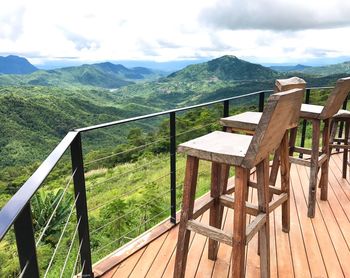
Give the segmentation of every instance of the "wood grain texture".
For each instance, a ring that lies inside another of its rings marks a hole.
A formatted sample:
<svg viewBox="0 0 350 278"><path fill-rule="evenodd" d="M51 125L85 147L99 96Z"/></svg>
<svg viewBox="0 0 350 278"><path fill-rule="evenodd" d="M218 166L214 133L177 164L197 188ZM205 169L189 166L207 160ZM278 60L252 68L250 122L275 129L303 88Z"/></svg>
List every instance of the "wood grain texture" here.
<svg viewBox="0 0 350 278"><path fill-rule="evenodd" d="M199 162L198 158L191 156L187 157L183 194L181 215L179 227L179 233L176 254L175 263L174 278L182 278L185 274L189 243L190 236L190 232L187 228L187 222L193 218L193 211L197 180L198 172L198 166Z"/></svg>
<svg viewBox="0 0 350 278"><path fill-rule="evenodd" d="M289 235L281 231L281 209L278 208L270 214L270 227L271 277L295 277L299 278L318 277L349 277L350 257L349 253L350 241L350 182L342 178L342 154L331 155L330 161L328 202L324 202L317 199L317 211L314 219L307 218L307 204L309 169L298 165L291 165L291 218ZM232 248L225 244L220 244L216 262L207 259L207 240L202 236L191 232L190 247L186 277L228 277L231 263ZM152 263L146 276L147 278L172 277L174 269L174 261L176 246L178 225L169 231L166 239L158 252L153 252L147 257ZM253 237L248 246L245 278L260 277L260 264L257 252L257 237ZM130 277L131 272L144 258L146 248L145 246L137 256L130 256L123 265L122 271L116 272L121 265L120 263L110 270L107 277ZM233 217L233 210L229 209L224 215L224 231L232 233ZM257 204L257 197L256 190L251 190L250 200ZM208 224L209 213L205 212L201 221ZM147 248L153 248L153 240ZM280 184L280 174L276 182ZM128 265L126 266L128 260L133 260ZM316 225L315 219L319 219ZM322 239L326 242L321 244Z"/></svg>
<svg viewBox="0 0 350 278"><path fill-rule="evenodd" d="M234 224L233 228L232 261L232 278L243 278L245 275L245 254L246 222L246 207L245 205L246 191L248 187L247 184L247 169L240 167L235 167L235 193L234 216L233 222Z"/></svg>
<svg viewBox="0 0 350 278"><path fill-rule="evenodd" d="M348 78L341 78L337 80L335 87L332 91L328 98L320 115L320 119L328 119L330 118L338 112L349 93L350 91L350 77L346 77Z"/></svg>
<svg viewBox="0 0 350 278"><path fill-rule="evenodd" d="M299 117L299 113L304 91L300 89L295 89L284 92L274 94L269 97L267 105L266 105L262 116L242 164L246 168L250 169L252 168L264 159L278 148L286 130L291 122L295 122Z"/></svg>

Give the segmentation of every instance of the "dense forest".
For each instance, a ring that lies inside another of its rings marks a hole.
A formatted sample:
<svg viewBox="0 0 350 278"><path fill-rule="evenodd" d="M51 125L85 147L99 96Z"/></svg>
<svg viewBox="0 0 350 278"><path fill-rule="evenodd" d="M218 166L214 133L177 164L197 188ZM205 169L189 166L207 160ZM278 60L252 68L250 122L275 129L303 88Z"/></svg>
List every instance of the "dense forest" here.
<svg viewBox="0 0 350 278"><path fill-rule="evenodd" d="M135 116L247 93L264 89L272 89L275 77L287 77L289 73L281 74L258 65L251 64L230 56L204 64L191 66L181 71L155 81L131 85L112 90L99 87L74 86L8 85L0 86L0 129L3 135L0 139L0 208L4 205L66 134L71 129ZM164 116L83 134L83 148L93 262L97 261L169 216L170 211L169 164L169 118ZM79 270L77 256L80 247L77 239L76 228L79 223L75 216L72 174L69 150L64 156L31 201L41 274L47 272L49 277L68 277ZM222 116L223 105L217 104L178 113L176 120L176 144L180 143L215 130L221 130L217 120ZM0 243L0 277L17 277L19 273L14 234L12 229ZM257 109L258 97L230 102L230 114ZM209 163L201 162L198 197L208 191L210 167ZM333 85L342 74L323 77L304 75L310 86L320 86ZM177 210L180 205L185 159L182 155L177 155ZM312 90L310 103L323 104L330 90ZM309 127L306 138L310 137Z"/></svg>

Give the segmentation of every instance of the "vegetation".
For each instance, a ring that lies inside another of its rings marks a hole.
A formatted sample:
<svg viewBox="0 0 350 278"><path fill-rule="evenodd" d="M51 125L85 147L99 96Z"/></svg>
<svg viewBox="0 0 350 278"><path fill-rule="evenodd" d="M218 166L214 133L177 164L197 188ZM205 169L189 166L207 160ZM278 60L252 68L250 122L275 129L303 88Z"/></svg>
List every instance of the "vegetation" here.
<svg viewBox="0 0 350 278"><path fill-rule="evenodd" d="M271 88L276 77L288 77L288 74L279 75L272 70L240 60L230 55L207 63L191 66L158 81L136 84L113 90L80 86L67 81L71 86L48 86L26 85L0 87L0 129L3 135L0 139L0 208L11 197L70 129L106 122L181 106L219 99ZM95 262L169 216L170 204L169 179L169 121L166 116L82 134L92 253ZM69 150L31 201L35 233L38 244L39 267L43 274L49 268L49 277L57 277L62 273L68 277L73 272L79 248L76 232L77 222L74 206L75 199L73 189ZM177 144L221 128L217 120L222 114L222 105L212 105L205 108L199 108L177 114L176 123ZM14 234L11 230L0 244L0 277L17 277L19 273ZM230 114L257 109L258 98L254 97L231 102ZM197 196L208 191L210 164L201 161ZM182 155L177 155L177 210L180 205L185 159ZM319 78L303 75L310 86L332 85L341 74ZM312 91L311 103L322 104L326 100L329 90ZM94 70L116 72L119 66L107 63L94 65ZM78 68L69 68L58 74L73 76ZM306 136L310 137L309 127Z"/></svg>

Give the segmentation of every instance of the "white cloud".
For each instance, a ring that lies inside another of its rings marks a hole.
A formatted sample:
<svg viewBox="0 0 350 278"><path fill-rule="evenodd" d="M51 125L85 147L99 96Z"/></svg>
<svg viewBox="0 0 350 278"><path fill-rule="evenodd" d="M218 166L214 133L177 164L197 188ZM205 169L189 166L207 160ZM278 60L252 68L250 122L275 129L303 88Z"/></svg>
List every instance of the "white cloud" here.
<svg viewBox="0 0 350 278"><path fill-rule="evenodd" d="M341 0L282 0L258 0L252 1L230 0L223 0L216 3L216 4L202 11L201 16L201 21L212 26L234 30L243 30L247 29L258 30L294 30L317 29L334 28L350 26L350 5L349 1Z"/></svg>
<svg viewBox="0 0 350 278"><path fill-rule="evenodd" d="M17 53L39 61L43 59L53 59L57 57L70 57L86 61L109 60L148 60L163 61L181 59L192 59L206 57L216 57L226 54L231 54L244 58L262 61L280 62L290 59L311 59L315 57L350 56L350 42L348 38L350 27L345 26L350 23L350 4L346 1L302 0L253 0L249 1L229 0L179 0L175 1L165 0L131 0L125 1L95 0L51 0L11 0L0 3L0 53Z"/></svg>

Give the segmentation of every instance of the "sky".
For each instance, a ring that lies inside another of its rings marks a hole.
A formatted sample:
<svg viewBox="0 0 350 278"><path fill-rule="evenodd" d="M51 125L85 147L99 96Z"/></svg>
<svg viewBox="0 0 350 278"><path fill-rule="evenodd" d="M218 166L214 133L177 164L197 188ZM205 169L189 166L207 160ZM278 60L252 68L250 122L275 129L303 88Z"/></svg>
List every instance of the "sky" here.
<svg viewBox="0 0 350 278"><path fill-rule="evenodd" d="M325 64L350 60L350 0L344 0L127 0L13 0L0 2L0 56L14 54L26 57L33 63L38 65L61 60L76 62L115 61L151 61L160 62L209 59L226 55L233 55L249 61L263 63L294 63Z"/></svg>

